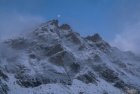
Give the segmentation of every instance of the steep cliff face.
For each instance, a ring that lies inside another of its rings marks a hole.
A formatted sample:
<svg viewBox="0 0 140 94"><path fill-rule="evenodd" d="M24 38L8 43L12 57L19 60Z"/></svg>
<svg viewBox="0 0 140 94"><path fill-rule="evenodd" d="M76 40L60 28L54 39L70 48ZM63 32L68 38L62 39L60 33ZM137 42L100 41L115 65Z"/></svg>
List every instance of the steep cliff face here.
<svg viewBox="0 0 140 94"><path fill-rule="evenodd" d="M25 36L21 36L15 39L11 39L0 43L0 94L26 94L24 93L31 94L139 94L140 86L140 58L131 53L127 52L121 52L119 49L111 47L110 45L101 38L99 34L92 35L85 38L81 37L78 33L74 32L70 26L66 24L60 25L57 20L52 20L48 22L41 25L32 32Z"/></svg>

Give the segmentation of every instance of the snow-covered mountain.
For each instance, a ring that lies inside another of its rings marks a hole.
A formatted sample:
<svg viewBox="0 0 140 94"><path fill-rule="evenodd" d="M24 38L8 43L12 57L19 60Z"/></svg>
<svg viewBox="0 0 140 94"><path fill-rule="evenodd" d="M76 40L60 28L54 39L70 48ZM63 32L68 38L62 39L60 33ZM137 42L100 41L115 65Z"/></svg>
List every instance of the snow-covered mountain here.
<svg viewBox="0 0 140 94"><path fill-rule="evenodd" d="M52 20L43 24L38 27L32 32L25 36L19 36L18 38L12 39L7 40L0 43L0 94L140 94L140 57L137 56L130 52L123 52L116 48L112 47L106 42L97 34L95 34L92 36L85 37L81 37L78 33L74 32L71 27L67 24L59 25L58 20Z"/></svg>

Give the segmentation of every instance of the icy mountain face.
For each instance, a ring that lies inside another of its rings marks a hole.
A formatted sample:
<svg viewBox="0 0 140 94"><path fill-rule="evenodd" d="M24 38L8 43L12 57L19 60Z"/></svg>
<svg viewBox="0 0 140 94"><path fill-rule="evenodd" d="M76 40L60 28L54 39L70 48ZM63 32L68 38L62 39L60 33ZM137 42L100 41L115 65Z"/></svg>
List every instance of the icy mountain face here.
<svg viewBox="0 0 140 94"><path fill-rule="evenodd" d="M0 43L0 94L60 94L139 94L140 88L140 58L129 52L122 52L116 48L112 47L106 42L97 34L85 38L81 37L78 33L74 32L70 26L66 24L60 25L57 20L52 20L48 22L41 25L31 33L26 36L21 36L15 39L11 39Z"/></svg>

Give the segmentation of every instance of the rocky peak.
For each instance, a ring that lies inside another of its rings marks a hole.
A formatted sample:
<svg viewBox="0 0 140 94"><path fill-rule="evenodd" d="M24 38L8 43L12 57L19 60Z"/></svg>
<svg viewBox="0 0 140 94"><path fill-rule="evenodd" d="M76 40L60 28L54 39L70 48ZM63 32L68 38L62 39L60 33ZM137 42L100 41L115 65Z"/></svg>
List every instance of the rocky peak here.
<svg viewBox="0 0 140 94"><path fill-rule="evenodd" d="M66 30L70 30L71 29L70 25L66 24L62 24L60 27L60 29Z"/></svg>
<svg viewBox="0 0 140 94"><path fill-rule="evenodd" d="M98 33L94 34L93 36L89 36L85 38L94 42L102 41L102 39Z"/></svg>
<svg viewBox="0 0 140 94"><path fill-rule="evenodd" d="M59 21L54 19L47 22L47 23L51 25L54 25L58 27L58 25Z"/></svg>
<svg viewBox="0 0 140 94"><path fill-rule="evenodd" d="M39 30L44 31L49 31L51 29L52 30L59 27L59 25L57 24L59 24L58 20L53 20L55 19L51 20L40 25L35 31L39 31L37 30L41 31Z"/></svg>
<svg viewBox="0 0 140 94"><path fill-rule="evenodd" d="M94 42L99 49L104 52L108 52L109 51L111 47L107 42L102 39L98 33L96 33L92 36L89 36L85 38L93 42Z"/></svg>

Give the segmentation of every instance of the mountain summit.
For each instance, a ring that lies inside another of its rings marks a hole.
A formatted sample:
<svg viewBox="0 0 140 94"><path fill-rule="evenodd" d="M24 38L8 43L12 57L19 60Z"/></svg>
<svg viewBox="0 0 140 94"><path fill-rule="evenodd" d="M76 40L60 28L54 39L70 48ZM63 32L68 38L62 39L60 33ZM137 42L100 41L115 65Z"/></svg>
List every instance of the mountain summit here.
<svg viewBox="0 0 140 94"><path fill-rule="evenodd" d="M92 36L82 37L77 33L73 30L71 26L67 24L59 25L58 20L52 20L38 26L34 31L25 36L20 36L17 38L4 41L0 43L0 94L140 94L140 58L131 53L127 52L123 52L116 48L112 47L105 41L101 38L99 34L95 34Z"/></svg>

